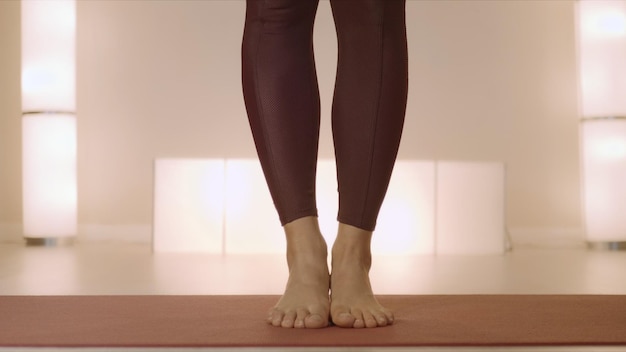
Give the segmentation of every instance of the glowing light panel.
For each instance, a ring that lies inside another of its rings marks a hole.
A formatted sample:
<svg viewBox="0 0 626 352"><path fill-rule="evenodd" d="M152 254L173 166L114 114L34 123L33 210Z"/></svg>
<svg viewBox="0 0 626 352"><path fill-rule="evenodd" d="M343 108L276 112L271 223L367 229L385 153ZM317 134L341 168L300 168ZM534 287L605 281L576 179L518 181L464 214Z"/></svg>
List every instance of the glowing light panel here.
<svg viewBox="0 0 626 352"><path fill-rule="evenodd" d="M375 234L372 240L372 254L434 254L435 246L434 240L435 236L434 230L435 214L435 163L431 161L397 161L379 217Z"/></svg>
<svg viewBox="0 0 626 352"><path fill-rule="evenodd" d="M226 237L225 250L227 254L274 253L285 253L286 247L284 233L275 209L258 160L248 159L228 159L226 163L226 185L225 228Z"/></svg>
<svg viewBox="0 0 626 352"><path fill-rule="evenodd" d="M158 252L190 252L221 253L223 242L224 192L224 160L202 159L156 159L155 164L153 241L153 251Z"/></svg>
<svg viewBox="0 0 626 352"><path fill-rule="evenodd" d="M447 253L501 253L504 249L504 166L498 163L461 163L425 161L397 161L372 243L372 253L378 255L393 255ZM253 159L213 160L157 160L155 188L155 241L162 241L156 246L167 252L179 248L181 252L197 250L219 252L219 247L227 254L285 254L285 238L258 160ZM336 237L338 196L334 160L319 160L316 186L320 228L328 244L332 245ZM189 236L206 241L207 236L214 239L209 250L194 241L184 243ZM223 232L224 240L222 248L217 240Z"/></svg>
<svg viewBox="0 0 626 352"><path fill-rule="evenodd" d="M54 237L68 237L76 234L77 226L76 147L76 121L74 115L60 114L31 114L23 116L22 123L23 203L23 214L24 232L27 237L37 238Z"/></svg>
<svg viewBox="0 0 626 352"><path fill-rule="evenodd" d="M582 122L583 153L584 204L587 235L587 239L592 242L617 242L626 240L626 179L626 120L591 120Z"/></svg>
<svg viewBox="0 0 626 352"><path fill-rule="evenodd" d="M626 0L581 0L577 2L578 26L578 40L579 70L582 98L582 113L584 117L624 116L626 112L626 62Z"/></svg>
<svg viewBox="0 0 626 352"><path fill-rule="evenodd" d="M74 111L76 106L75 95L76 77L75 73L76 59L75 43L76 39L76 4L74 0L23 0L21 4L22 18L22 99L23 111Z"/></svg>

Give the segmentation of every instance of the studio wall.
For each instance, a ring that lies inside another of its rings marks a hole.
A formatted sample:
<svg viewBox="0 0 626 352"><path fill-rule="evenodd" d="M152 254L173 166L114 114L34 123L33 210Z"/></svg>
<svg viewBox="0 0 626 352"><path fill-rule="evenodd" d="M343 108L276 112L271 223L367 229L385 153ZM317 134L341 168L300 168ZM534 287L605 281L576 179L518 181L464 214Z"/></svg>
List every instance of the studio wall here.
<svg viewBox="0 0 626 352"><path fill-rule="evenodd" d="M504 161L507 165L506 202L508 227L519 236L540 236L569 241L582 241L580 203L578 144L578 113L574 21L574 1L443 1L407 0L410 69L410 87L406 123L399 159ZM245 9L244 0L200 1L89 1L78 1L78 76L79 222L88 234L90 226L125 227L147 232L152 218L153 160L157 157L255 158L241 93L240 49ZM21 221L19 60L20 56L19 1L0 1L0 223L7 229ZM336 64L336 39L328 0L319 5L315 33L315 48L322 103L321 158L333 156L330 128L330 109Z"/></svg>

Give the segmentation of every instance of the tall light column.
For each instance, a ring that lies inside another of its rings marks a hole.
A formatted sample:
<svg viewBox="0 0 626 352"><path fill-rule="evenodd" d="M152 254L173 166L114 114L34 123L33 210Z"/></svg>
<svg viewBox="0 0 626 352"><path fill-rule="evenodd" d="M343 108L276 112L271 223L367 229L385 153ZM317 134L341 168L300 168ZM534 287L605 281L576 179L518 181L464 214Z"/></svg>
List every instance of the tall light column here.
<svg viewBox="0 0 626 352"><path fill-rule="evenodd" d="M622 248L626 242L626 0L579 0L577 4L577 28L582 117L581 122L581 136L583 175L584 212L586 227L587 240L592 247Z"/></svg>
<svg viewBox="0 0 626 352"><path fill-rule="evenodd" d="M76 57L76 0L21 0L22 36L22 127L23 217L24 235L28 245L53 245L70 242L77 232L76 127L75 69Z"/></svg>

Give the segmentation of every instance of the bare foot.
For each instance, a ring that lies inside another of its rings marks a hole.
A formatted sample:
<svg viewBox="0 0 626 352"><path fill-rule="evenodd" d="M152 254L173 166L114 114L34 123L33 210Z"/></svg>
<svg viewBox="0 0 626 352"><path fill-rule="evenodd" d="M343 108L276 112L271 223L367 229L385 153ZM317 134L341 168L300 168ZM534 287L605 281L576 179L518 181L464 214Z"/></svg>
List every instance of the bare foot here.
<svg viewBox="0 0 626 352"><path fill-rule="evenodd" d="M369 270L371 266L371 256L370 245L372 233L349 225L340 224L338 235L332 250L331 303L330 311L332 322L337 326L349 328L369 328L380 327L392 324L394 320L392 312L380 305L374 296L369 279Z"/></svg>
<svg viewBox="0 0 626 352"><path fill-rule="evenodd" d="M327 246L320 232L316 217L304 217L284 225L287 241L287 258L289 269L289 277L285 292L278 302L270 311L267 319L268 323L277 327L294 328L322 328L329 325L329 272L327 262Z"/></svg>

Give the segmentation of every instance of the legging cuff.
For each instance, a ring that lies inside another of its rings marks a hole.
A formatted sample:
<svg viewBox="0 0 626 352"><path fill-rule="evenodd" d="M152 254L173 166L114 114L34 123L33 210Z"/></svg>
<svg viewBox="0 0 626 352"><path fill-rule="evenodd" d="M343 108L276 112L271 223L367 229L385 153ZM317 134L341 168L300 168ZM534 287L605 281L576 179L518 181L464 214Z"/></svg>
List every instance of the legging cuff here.
<svg viewBox="0 0 626 352"><path fill-rule="evenodd" d="M344 224L356 227L363 230L373 232L375 229L376 225L376 221L368 222L362 220L360 221L356 221L356 220L340 216L337 216L337 221L343 224Z"/></svg>
<svg viewBox="0 0 626 352"><path fill-rule="evenodd" d="M318 213L316 208L312 209L308 209L300 211L296 213L290 214L284 214L284 216L281 216L280 221L282 226L285 226L286 224L301 218L311 216L318 217Z"/></svg>

